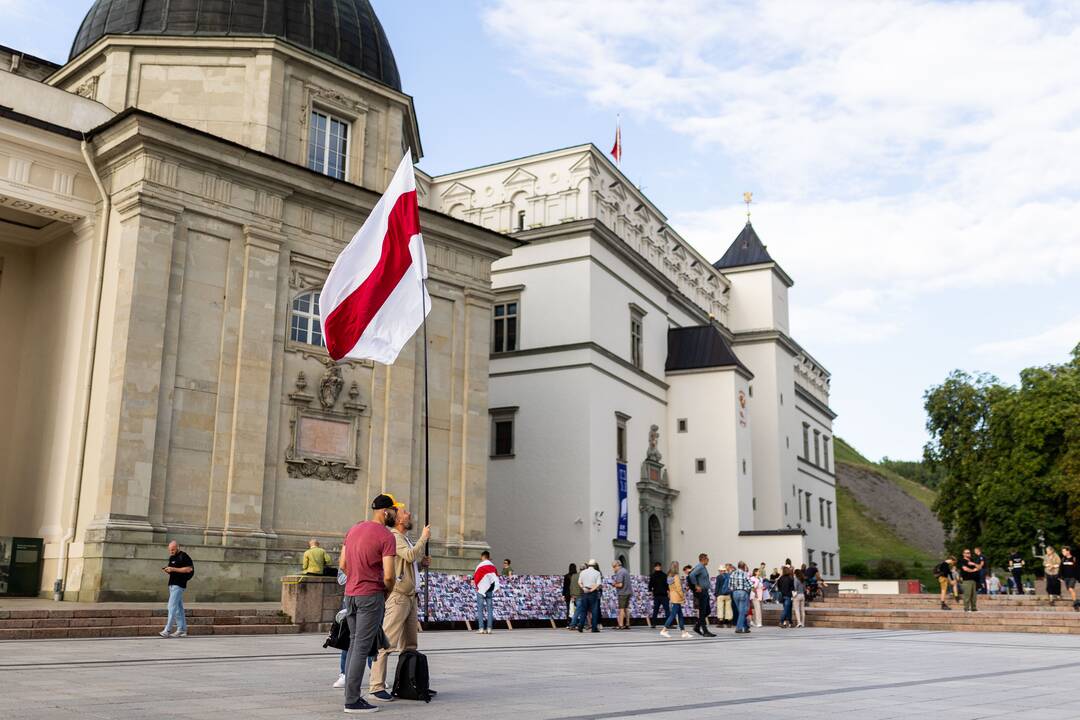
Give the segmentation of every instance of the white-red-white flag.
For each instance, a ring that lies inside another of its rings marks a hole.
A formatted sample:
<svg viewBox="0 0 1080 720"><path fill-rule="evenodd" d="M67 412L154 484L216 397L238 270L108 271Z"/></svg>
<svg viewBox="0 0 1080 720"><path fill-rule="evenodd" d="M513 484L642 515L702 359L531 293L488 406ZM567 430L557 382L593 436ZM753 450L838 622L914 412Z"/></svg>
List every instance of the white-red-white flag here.
<svg viewBox="0 0 1080 720"><path fill-rule="evenodd" d="M621 121L617 119L617 124L614 144L610 152L617 164L621 165L622 150L621 133Z"/></svg>
<svg viewBox="0 0 1080 720"><path fill-rule="evenodd" d="M320 299L320 312L326 345L332 359L369 359L388 364L393 363L406 343L421 325L432 305L423 280L427 277L427 265L420 225L414 172L410 152L406 152L382 198L335 262L325 282Z"/></svg>

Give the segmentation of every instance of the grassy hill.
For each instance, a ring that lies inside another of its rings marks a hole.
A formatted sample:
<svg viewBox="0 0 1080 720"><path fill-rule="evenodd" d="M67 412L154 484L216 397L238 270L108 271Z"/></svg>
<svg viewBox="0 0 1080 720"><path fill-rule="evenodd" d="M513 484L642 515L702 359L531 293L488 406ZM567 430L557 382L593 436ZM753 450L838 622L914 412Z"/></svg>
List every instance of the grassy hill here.
<svg viewBox="0 0 1080 720"><path fill-rule="evenodd" d="M935 498L935 491L869 460L837 436L834 447L837 477L837 505L842 572L870 578L879 574L892 575L897 568L880 567L882 560L903 563L905 577L920 579L928 589L937 586L932 571L943 550L944 535L939 524L929 509Z"/></svg>

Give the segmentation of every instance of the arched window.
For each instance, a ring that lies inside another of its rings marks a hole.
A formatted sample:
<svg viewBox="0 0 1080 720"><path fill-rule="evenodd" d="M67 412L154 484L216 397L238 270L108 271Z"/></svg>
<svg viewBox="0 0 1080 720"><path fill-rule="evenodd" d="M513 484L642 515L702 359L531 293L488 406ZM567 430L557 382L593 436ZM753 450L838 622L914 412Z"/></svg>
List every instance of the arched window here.
<svg viewBox="0 0 1080 720"><path fill-rule="evenodd" d="M319 304L321 292L317 291L308 291L296 297L292 303L290 317L290 339L294 342L313 345L321 347L325 345L322 330Z"/></svg>

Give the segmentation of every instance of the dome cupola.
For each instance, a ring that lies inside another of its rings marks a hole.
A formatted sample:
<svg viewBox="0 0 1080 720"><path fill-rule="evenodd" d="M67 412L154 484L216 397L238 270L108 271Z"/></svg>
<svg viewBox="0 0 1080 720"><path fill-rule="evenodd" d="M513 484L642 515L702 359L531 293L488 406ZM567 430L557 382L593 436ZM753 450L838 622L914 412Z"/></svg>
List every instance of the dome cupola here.
<svg viewBox="0 0 1080 720"><path fill-rule="evenodd" d="M358 73L400 92L401 83L395 59L384 31L368 0L96 0L84 19L72 45L69 59L74 59L104 36L121 35L194 37L273 37L289 43Z"/></svg>

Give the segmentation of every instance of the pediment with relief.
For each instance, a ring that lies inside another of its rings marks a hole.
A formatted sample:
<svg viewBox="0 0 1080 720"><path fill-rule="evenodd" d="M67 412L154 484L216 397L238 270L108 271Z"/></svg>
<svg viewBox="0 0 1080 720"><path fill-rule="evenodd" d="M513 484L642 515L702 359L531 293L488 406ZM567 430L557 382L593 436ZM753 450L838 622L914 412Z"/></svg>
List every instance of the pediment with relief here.
<svg viewBox="0 0 1080 720"><path fill-rule="evenodd" d="M445 199L454 198L470 198L476 193L473 189L462 183L456 181L441 193L440 197Z"/></svg>
<svg viewBox="0 0 1080 720"><path fill-rule="evenodd" d="M503 182L504 187L524 185L528 185L533 183L537 180L537 176L520 167L514 170Z"/></svg>

